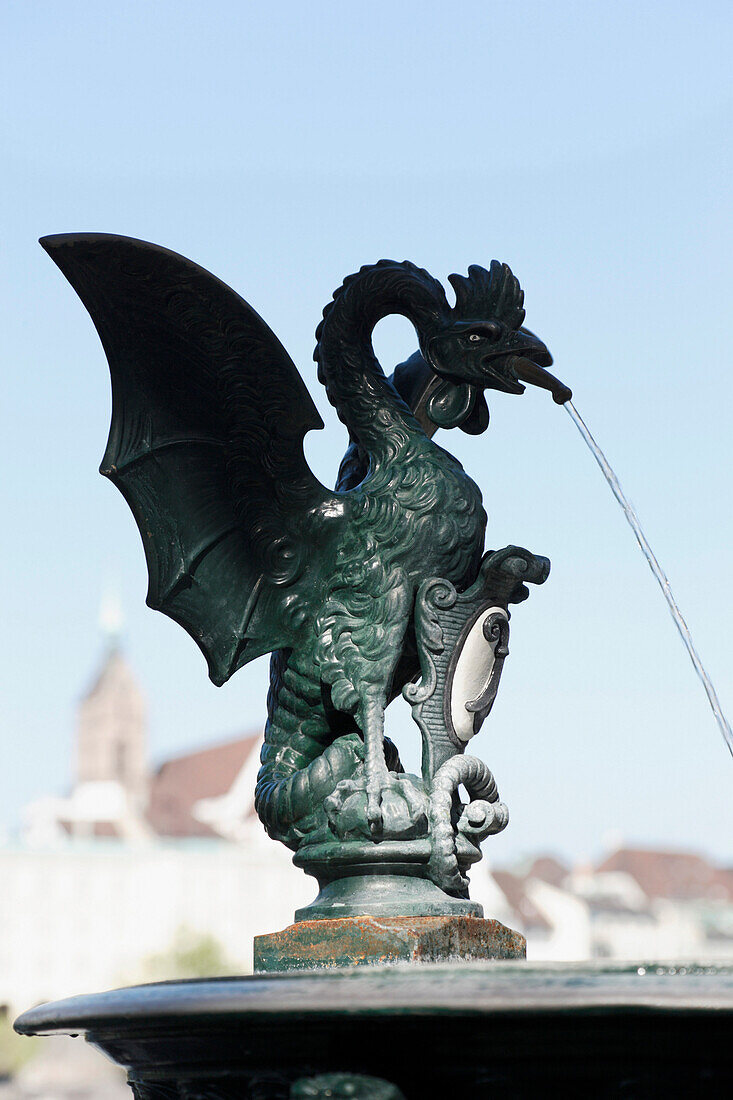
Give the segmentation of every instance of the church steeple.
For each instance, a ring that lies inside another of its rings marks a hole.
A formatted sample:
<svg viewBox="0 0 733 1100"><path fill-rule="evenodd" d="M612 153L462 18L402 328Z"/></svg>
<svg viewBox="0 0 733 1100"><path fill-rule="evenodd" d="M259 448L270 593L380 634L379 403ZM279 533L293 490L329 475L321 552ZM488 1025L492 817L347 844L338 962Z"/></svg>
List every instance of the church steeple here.
<svg viewBox="0 0 733 1100"><path fill-rule="evenodd" d="M119 591L114 586L105 588L100 601L99 618L99 626L107 641L107 647L109 651L119 649L124 622L124 616Z"/></svg>
<svg viewBox="0 0 733 1100"><path fill-rule="evenodd" d="M121 785L130 797L131 804L141 810L145 805L148 785L147 730L145 702L132 672L122 654L120 639L122 616L119 600L109 593L103 600L100 612L100 623L106 637L106 651L101 667L91 688L79 704L77 731L77 784L113 780Z"/></svg>

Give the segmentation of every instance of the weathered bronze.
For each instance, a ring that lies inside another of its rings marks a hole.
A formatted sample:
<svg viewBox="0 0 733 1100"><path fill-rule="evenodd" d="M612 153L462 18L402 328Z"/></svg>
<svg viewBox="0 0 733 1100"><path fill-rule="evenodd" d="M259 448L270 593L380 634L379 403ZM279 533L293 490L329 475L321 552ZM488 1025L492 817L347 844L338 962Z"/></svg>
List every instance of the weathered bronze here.
<svg viewBox="0 0 733 1100"><path fill-rule="evenodd" d="M491 709L507 649L509 605L527 598L526 582L543 583L550 563L516 546L484 555L485 516L479 490L456 460L431 439L438 426L479 434L489 425L485 389L522 394L521 377L550 389L559 401L570 392L546 371L552 359L545 345L524 326L523 292L506 264L469 268L468 277L450 276L457 302L451 307L438 281L409 262L380 261L347 278L325 310L317 335L318 376L351 436L334 491L321 486L304 461L303 435L323 424L292 361L261 317L226 286L190 261L159 247L122 237L92 234L46 237L41 243L73 284L93 318L109 360L113 392L112 426L101 470L125 495L141 531L150 575L148 603L182 624L204 652L213 682L223 684L239 666L272 650L266 734L256 792L257 810L269 834L294 850L296 863L318 878L322 892L296 919L362 915L481 915L468 898L467 868L480 858L480 841L505 827L508 817L489 769L464 749ZM414 323L421 348L387 380L372 351L372 328L387 313L402 313ZM384 736L384 707L401 692L409 700L423 739L422 776L405 774L396 750ZM461 784L470 797L464 806L456 795Z"/></svg>
<svg viewBox="0 0 733 1100"><path fill-rule="evenodd" d="M256 973L270 973L397 963L452 962L457 963L499 959L525 959L526 941L524 936L497 921L468 916L365 917L302 920L280 932L257 936L254 940L254 968Z"/></svg>

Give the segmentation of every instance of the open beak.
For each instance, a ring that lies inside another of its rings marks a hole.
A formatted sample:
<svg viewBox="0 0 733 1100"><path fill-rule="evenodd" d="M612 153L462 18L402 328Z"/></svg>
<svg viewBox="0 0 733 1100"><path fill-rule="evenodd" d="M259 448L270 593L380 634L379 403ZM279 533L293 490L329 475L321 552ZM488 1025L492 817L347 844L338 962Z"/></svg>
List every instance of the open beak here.
<svg viewBox="0 0 733 1100"><path fill-rule="evenodd" d="M572 391L548 371L530 359L516 355L510 361L508 367L518 380L550 391L556 404L563 404L572 399Z"/></svg>
<svg viewBox="0 0 733 1100"><path fill-rule="evenodd" d="M563 404L572 398L572 391L547 370L553 361L551 354L543 342L527 329L521 328L516 335L516 347L512 348L509 358L502 363L503 373L516 384L518 392L524 392L523 382L548 390L556 403Z"/></svg>

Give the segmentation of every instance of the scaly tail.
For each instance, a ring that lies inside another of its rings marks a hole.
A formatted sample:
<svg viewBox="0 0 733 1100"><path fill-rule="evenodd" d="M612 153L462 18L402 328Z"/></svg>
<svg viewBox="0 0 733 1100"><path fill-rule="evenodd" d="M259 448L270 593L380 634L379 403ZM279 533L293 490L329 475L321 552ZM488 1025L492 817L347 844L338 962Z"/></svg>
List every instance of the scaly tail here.
<svg viewBox="0 0 733 1100"><path fill-rule="evenodd" d="M461 873L456 847L456 832L451 819L454 795L459 786L464 785L471 803L465 808L458 829L475 836L475 842L502 830L508 822L508 809L500 802L496 783L491 772L483 761L470 755L455 755L443 764L434 777L430 801L430 821L432 834L431 879L448 893L460 897L467 897L468 879ZM472 820L471 810L476 811L476 825Z"/></svg>
<svg viewBox="0 0 733 1100"><path fill-rule="evenodd" d="M364 758L364 744L357 730L337 736L329 723L323 702L320 678L311 665L299 661L293 651L279 651L273 654L271 662L271 685L268 697L268 718L255 793L255 808L269 835L296 850L302 837L320 823L323 802L334 790L340 781L351 777Z"/></svg>

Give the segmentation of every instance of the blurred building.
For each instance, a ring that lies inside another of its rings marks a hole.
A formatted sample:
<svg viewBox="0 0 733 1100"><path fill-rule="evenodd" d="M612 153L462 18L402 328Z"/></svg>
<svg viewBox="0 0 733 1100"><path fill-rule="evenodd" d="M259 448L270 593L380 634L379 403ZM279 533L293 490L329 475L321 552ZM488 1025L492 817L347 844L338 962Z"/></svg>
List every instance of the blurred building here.
<svg viewBox="0 0 733 1100"><path fill-rule="evenodd" d="M594 866L573 869L550 857L537 858L526 866L506 871L493 870L493 877L509 907L508 923L524 932L528 940L528 956L536 960L629 959L709 962L733 959L733 869L720 868L697 854L623 847Z"/></svg>
<svg viewBox="0 0 733 1100"><path fill-rule="evenodd" d="M111 645L97 677L79 705L76 745L77 757L77 786L81 788L86 784L116 782L125 793L132 809L141 810L146 803L148 791L147 729L144 699L116 640Z"/></svg>
<svg viewBox="0 0 733 1100"><path fill-rule="evenodd" d="M146 706L141 690L116 641L112 641L91 687L79 702L74 750L76 765L71 791L66 797L43 797L25 808L23 834L25 842L37 847L68 839L115 839L119 841L199 838L235 840L247 835L254 815L254 781L258 771L261 736L259 732L164 761L154 772L148 765Z"/></svg>
<svg viewBox="0 0 733 1100"><path fill-rule="evenodd" d="M116 640L112 638L100 668L90 688L79 703L74 747L75 771L72 788L67 797L43 797L27 807L24 816L24 838L33 845L51 844L66 837L131 839L147 835L149 831L145 819L150 790L150 778L147 754L147 724L144 698Z"/></svg>
<svg viewBox="0 0 733 1100"><path fill-rule="evenodd" d="M171 954L183 936L194 956L196 944L215 946L219 969L242 973L251 969L253 936L289 925L295 909L313 899L317 885L291 866L290 853L267 838L254 813L253 797L262 734L254 733L164 761L155 771L149 770L144 697L117 643L108 647L96 678L79 704L75 740L75 776L67 797L44 797L26 808L20 841L0 847L0 1003L16 1011L37 1002L152 978L181 976Z"/></svg>

